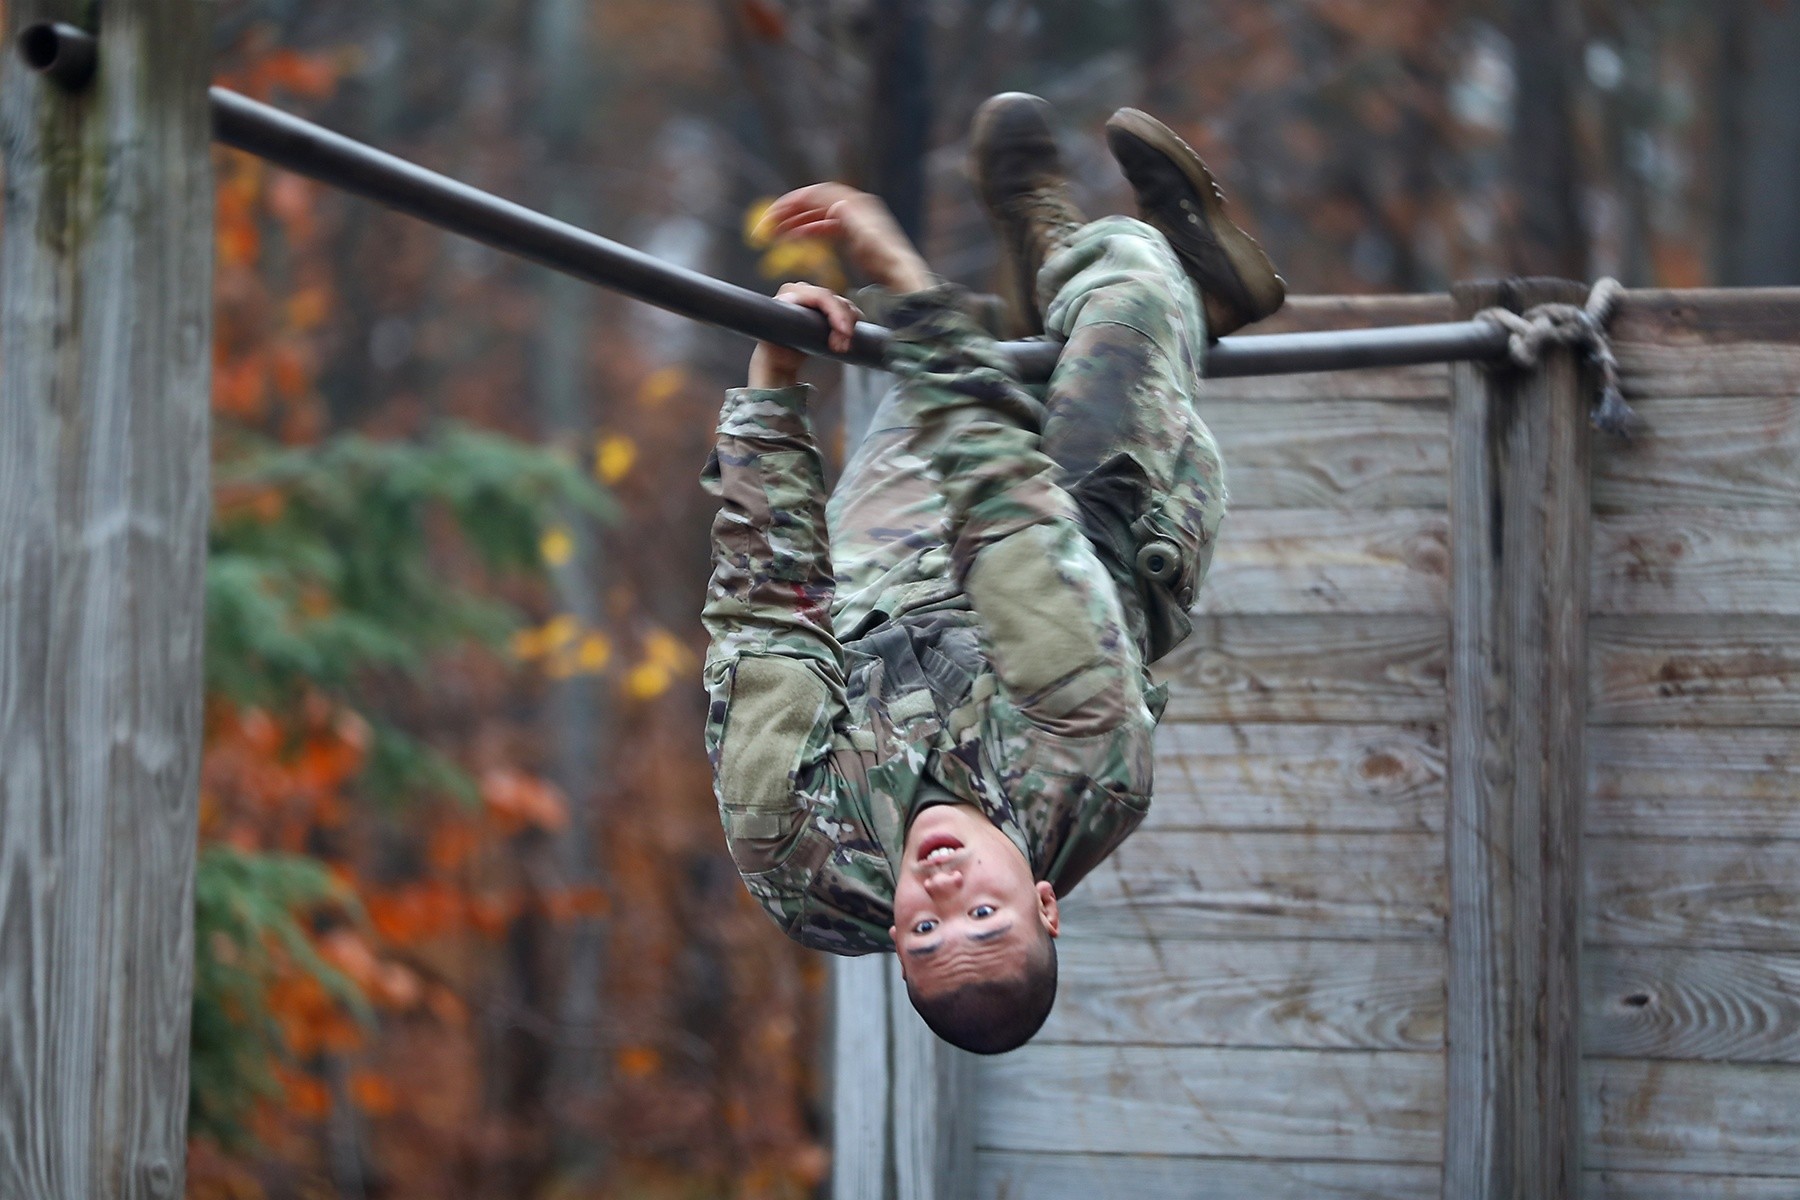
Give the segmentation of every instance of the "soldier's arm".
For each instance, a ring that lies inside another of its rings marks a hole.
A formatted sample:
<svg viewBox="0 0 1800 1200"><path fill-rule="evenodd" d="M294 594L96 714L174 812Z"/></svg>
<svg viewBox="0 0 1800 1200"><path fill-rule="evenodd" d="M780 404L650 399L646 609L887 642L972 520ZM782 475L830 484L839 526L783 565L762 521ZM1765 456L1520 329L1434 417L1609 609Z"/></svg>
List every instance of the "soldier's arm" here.
<svg viewBox="0 0 1800 1200"><path fill-rule="evenodd" d="M701 481L721 505L712 527L713 570L702 618L711 640L704 671L709 700L706 738L728 842L747 874L771 868L795 835L831 750L831 733L843 711L843 660L830 620L833 574L826 527L823 467L808 415L813 389L794 381L801 356L781 348L762 346L752 364L751 386L729 391L720 416L716 444ZM854 318L853 309L836 311L833 336L843 336Z"/></svg>

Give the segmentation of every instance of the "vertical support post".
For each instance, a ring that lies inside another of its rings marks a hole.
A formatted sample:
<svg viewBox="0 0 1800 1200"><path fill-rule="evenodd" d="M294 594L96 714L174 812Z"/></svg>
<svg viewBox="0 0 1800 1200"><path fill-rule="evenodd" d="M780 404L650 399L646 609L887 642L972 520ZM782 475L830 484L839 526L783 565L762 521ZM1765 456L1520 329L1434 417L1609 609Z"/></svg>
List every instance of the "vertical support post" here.
<svg viewBox="0 0 1800 1200"><path fill-rule="evenodd" d="M969 1192L973 1162L972 1126L964 1112L969 1083L968 1054L939 1040L911 1007L897 959L889 959L892 1039L895 1200L965 1200Z"/></svg>
<svg viewBox="0 0 1800 1200"><path fill-rule="evenodd" d="M193 951L192 917L202 705L203 578L208 514L213 201L207 102L212 8L195 0L107 0L94 80L77 93L23 68L15 49L18 31L41 21L83 22L99 7L79 0L19 0L9 5L0 106L6 187L0 315L0 1195L45 1200L171 1200L183 1194Z"/></svg>
<svg viewBox="0 0 1800 1200"><path fill-rule="evenodd" d="M1590 519L1588 403L1580 366L1567 350L1556 349L1532 372L1503 373L1462 363L1454 368L1452 395L1452 653L1450 669L1449 954L1445 1195L1464 1200L1560 1200L1580 1194L1579 1042L1580 816L1584 794ZM1455 296L1465 317L1494 304L1521 311L1545 302L1581 302L1586 289L1563 280L1461 286Z"/></svg>
<svg viewBox="0 0 1800 1200"><path fill-rule="evenodd" d="M885 955L835 959L832 972L832 1200L889 1200L891 1172L891 1075L889 1055L889 964Z"/></svg>

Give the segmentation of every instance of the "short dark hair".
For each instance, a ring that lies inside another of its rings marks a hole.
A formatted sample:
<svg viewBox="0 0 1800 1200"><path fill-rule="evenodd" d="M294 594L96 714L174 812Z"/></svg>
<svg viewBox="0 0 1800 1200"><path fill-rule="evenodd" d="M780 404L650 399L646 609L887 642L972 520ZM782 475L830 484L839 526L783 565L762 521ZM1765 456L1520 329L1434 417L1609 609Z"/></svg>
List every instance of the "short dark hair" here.
<svg viewBox="0 0 1800 1200"><path fill-rule="evenodd" d="M1054 938L1045 930L1040 930L1039 945L1030 952L1023 970L1014 976L965 984L936 997L924 998L908 982L907 989L912 1005L931 1030L945 1042L976 1054L993 1055L1013 1050L1030 1040L1041 1029L1054 1005L1057 989L1057 958Z"/></svg>

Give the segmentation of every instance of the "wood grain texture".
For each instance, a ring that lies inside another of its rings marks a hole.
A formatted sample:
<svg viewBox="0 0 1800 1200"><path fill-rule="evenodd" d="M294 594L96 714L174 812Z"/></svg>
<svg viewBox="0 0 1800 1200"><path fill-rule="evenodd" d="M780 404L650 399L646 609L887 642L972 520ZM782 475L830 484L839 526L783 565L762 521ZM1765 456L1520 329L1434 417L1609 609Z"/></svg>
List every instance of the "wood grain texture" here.
<svg viewBox="0 0 1800 1200"><path fill-rule="evenodd" d="M1399 940L1434 939L1442 935L1444 907L1444 859L1441 838L1430 834L1252 833L1210 832L1165 832L1128 840L1105 865L1083 881L1064 903L1064 938L1140 939L1161 945L1165 962L1182 950L1162 943L1197 938Z"/></svg>
<svg viewBox="0 0 1800 1200"><path fill-rule="evenodd" d="M1587 1171L1584 1177L1582 1200L1793 1200L1800 1195L1800 1176L1701 1175L1664 1172L1604 1171Z"/></svg>
<svg viewBox="0 0 1800 1200"><path fill-rule="evenodd" d="M832 960L831 1029L832 1196L838 1200L887 1200L891 1162L892 1074L890 1066L890 955L871 955L854 958L837 957Z"/></svg>
<svg viewBox="0 0 1800 1200"><path fill-rule="evenodd" d="M1800 954L1682 949L1596 947L1584 959L1584 1051L1593 1056L1782 1063L1800 1063Z"/></svg>
<svg viewBox="0 0 1800 1200"><path fill-rule="evenodd" d="M1244 1157L1247 1149L1264 1158L1430 1163L1439 1161L1444 1080L1438 1054L1238 1050L1174 1047L1034 1045L1012 1054L977 1062L983 1103L976 1116L977 1149Z"/></svg>
<svg viewBox="0 0 1800 1200"><path fill-rule="evenodd" d="M1800 725L1800 618L1788 616L1689 616L1681 617L1596 617L1591 625L1590 720L1597 724L1790 727Z"/></svg>
<svg viewBox="0 0 1800 1200"><path fill-rule="evenodd" d="M892 1105L895 1200L967 1200L973 1178L972 1057L939 1040L912 1008L896 956L881 955L888 974L892 1067Z"/></svg>
<svg viewBox="0 0 1800 1200"><path fill-rule="evenodd" d="M10 61L0 83L6 185L0 303L0 755L0 1196L50 1200L172 1200L183 1193L193 950L193 883L201 728L203 577L208 510L213 202L207 105L211 9L185 0L126 0L106 5L96 79L77 97ZM31 21L90 19L93 5L22 0L7 6L6 49Z"/></svg>
<svg viewBox="0 0 1800 1200"><path fill-rule="evenodd" d="M1591 603L1594 613L1612 615L1800 615L1800 504L1778 509L1662 509L1600 517L1595 521ZM1800 457L1789 464L1800 469Z"/></svg>
<svg viewBox="0 0 1800 1200"><path fill-rule="evenodd" d="M1448 1083L1444 1170L1444 1194L1470 1200L1570 1196L1580 1187L1580 1114L1578 1104L1580 818L1587 782L1584 756L1590 513L1590 463L1586 384L1569 352L1555 352L1530 372L1499 374L1464 364L1453 368L1451 522L1455 579L1448 701L1449 760ZM1556 280L1458 287L1458 308L1467 315L1495 305L1522 311L1547 302L1579 302L1585 288Z"/></svg>
<svg viewBox="0 0 1800 1200"><path fill-rule="evenodd" d="M1209 828L1374 831L1441 831L1446 789L1443 735L1440 726L1235 724L1230 725L1169 722L1158 731L1154 798L1147 830Z"/></svg>
<svg viewBox="0 0 1800 1200"><path fill-rule="evenodd" d="M1444 716L1448 623L1442 616L1332 616L1195 618L1193 636L1158 664L1156 676L1172 685L1166 720L1212 722L1440 722Z"/></svg>
<svg viewBox="0 0 1800 1200"><path fill-rule="evenodd" d="M1439 1200L1438 1168L1415 1164L1277 1161L1166 1156L1098 1155L985 1151L978 1153L976 1195L983 1200L1246 1200Z"/></svg>
<svg viewBox="0 0 1800 1200"><path fill-rule="evenodd" d="M1684 728L1613 726L1594 728L1590 734L1590 783L1586 830L1591 835L1621 837L1725 839L1800 839L1800 739L1791 728Z"/></svg>
<svg viewBox="0 0 1800 1200"><path fill-rule="evenodd" d="M1606 513L1672 507L1789 507L1800 503L1800 475L1793 466L1800 458L1800 395L1786 394L1771 396L1674 397L1640 400L1633 404L1648 429L1627 443L1610 439L1597 448L1594 493L1595 510Z"/></svg>
<svg viewBox="0 0 1800 1200"><path fill-rule="evenodd" d="M1437 403L1321 399L1296 407L1257 400L1205 402L1202 414L1225 458L1233 514L1264 508L1333 508L1361 511L1386 508L1444 509L1448 494L1448 420L1440 397Z"/></svg>
<svg viewBox="0 0 1800 1200"><path fill-rule="evenodd" d="M1198 941L1171 948L1139 940L1091 938L1066 941L1060 952L1058 1004L1037 1042L1112 1043L1259 1048L1437 1051L1442 1050L1444 954L1436 943L1390 943Z"/></svg>
<svg viewBox="0 0 1800 1200"><path fill-rule="evenodd" d="M1443 511L1406 509L1345 512L1327 509L1253 509L1229 514L1222 528L1209 574L1197 598L1196 612L1208 615L1282 615L1342 613L1386 614L1440 614L1447 611L1448 568L1447 519Z"/></svg>
<svg viewBox="0 0 1800 1200"><path fill-rule="evenodd" d="M1800 842L1678 842L1623 838L1596 838L1590 846L1587 897L1587 938L1593 942L1618 946L1678 946L1688 948L1725 948L1784 952L1800 950Z"/></svg>
<svg viewBox="0 0 1800 1200"><path fill-rule="evenodd" d="M1610 1170L1665 1171L1728 1175L1777 1175L1794 1172L1800 1137L1800 1067L1790 1066L1597 1059L1589 1061L1584 1087L1589 1167Z"/></svg>
<svg viewBox="0 0 1800 1200"><path fill-rule="evenodd" d="M1800 394L1800 344L1750 341L1725 341L1704 346L1614 340L1620 367L1621 385L1628 400L1656 398L1704 398L1730 396L1792 396Z"/></svg>

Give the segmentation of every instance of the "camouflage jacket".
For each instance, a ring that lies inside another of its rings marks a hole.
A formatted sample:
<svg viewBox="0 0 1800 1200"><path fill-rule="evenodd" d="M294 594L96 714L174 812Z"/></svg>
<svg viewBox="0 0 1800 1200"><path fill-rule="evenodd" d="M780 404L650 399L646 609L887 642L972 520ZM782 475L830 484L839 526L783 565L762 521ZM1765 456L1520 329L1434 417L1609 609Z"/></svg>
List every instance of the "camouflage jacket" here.
<svg viewBox="0 0 1800 1200"><path fill-rule="evenodd" d="M728 844L749 890L789 936L811 947L849 956L888 949L895 876L910 819L925 805L960 802L977 806L1020 848L1037 876L1065 895L1140 823L1149 805L1153 732L1163 704L1160 689L1152 689L1107 571L1097 562L1073 500L1055 484L1055 465L1037 450L1034 431L991 418L992 396L969 386L968 363L937 363L923 350L897 364L908 385L943 396L941 419L957 424L935 461L951 511L951 572L900 590L839 639L831 618L834 582L822 464L808 419L809 387L729 392L703 483L722 503L713 528L714 572L703 616L712 640L704 671L710 701L705 734Z"/></svg>

